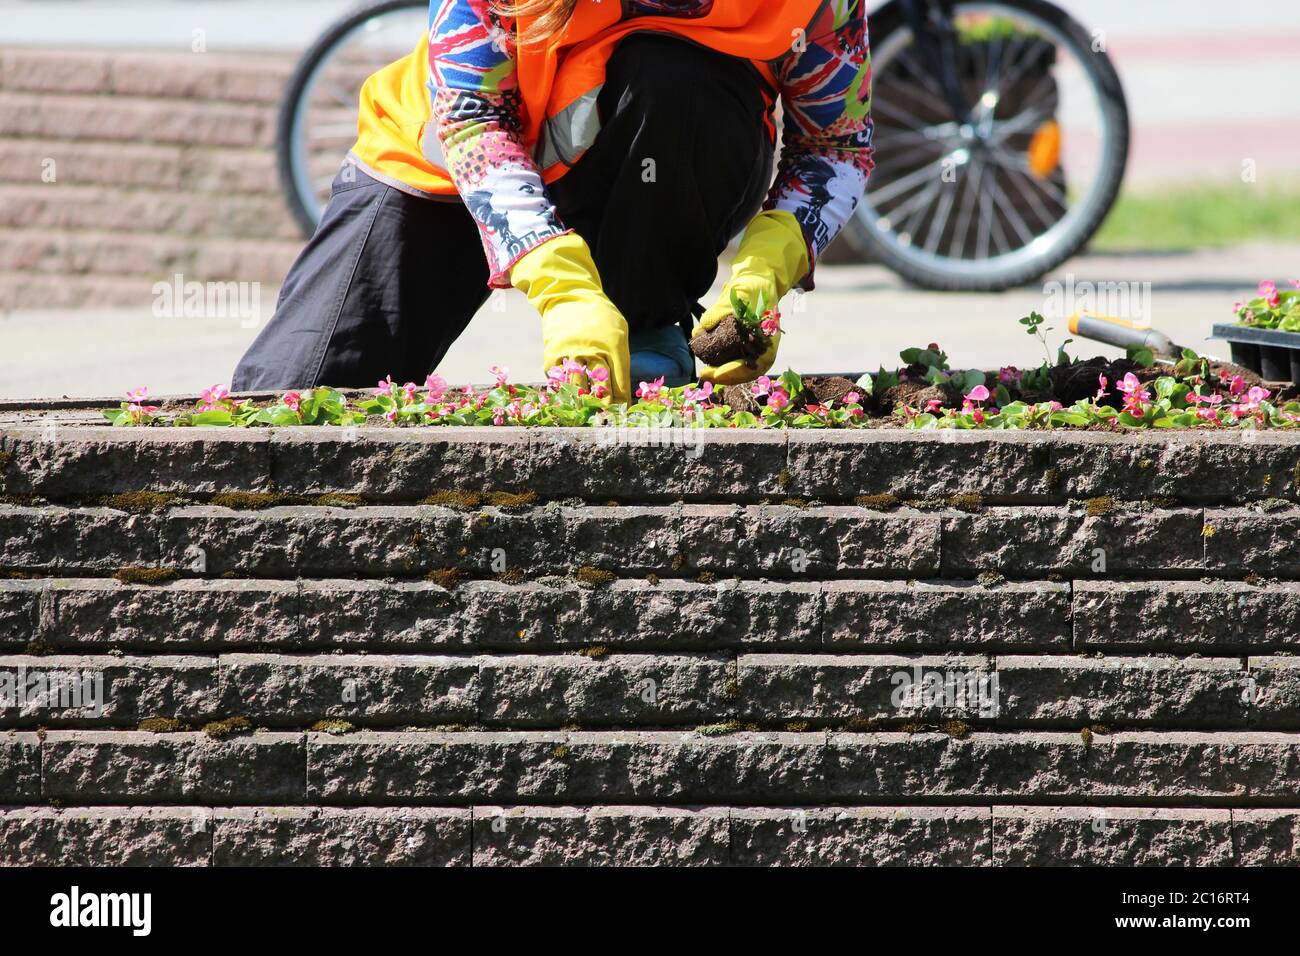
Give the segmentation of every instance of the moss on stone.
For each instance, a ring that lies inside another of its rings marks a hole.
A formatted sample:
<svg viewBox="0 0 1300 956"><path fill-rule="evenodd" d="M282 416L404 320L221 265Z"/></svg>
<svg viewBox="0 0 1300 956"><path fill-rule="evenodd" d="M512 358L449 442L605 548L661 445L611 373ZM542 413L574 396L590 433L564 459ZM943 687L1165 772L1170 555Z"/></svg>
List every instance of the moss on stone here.
<svg viewBox="0 0 1300 956"><path fill-rule="evenodd" d="M1005 582L1006 579L1004 575L998 572L989 570L983 570L977 576L977 580L983 587L993 587Z"/></svg>
<svg viewBox="0 0 1300 956"><path fill-rule="evenodd" d="M1090 747L1092 743L1094 735L1091 728L1086 726L1080 730L1080 736L1085 748Z"/></svg>
<svg viewBox="0 0 1300 956"><path fill-rule="evenodd" d="M55 653L55 649L38 638L27 643L24 649L24 654L31 656L48 656Z"/></svg>
<svg viewBox="0 0 1300 956"><path fill-rule="evenodd" d="M1084 508L1087 515L1091 517L1100 517L1111 513L1116 510L1117 504L1116 500L1110 495L1091 498L1084 501Z"/></svg>
<svg viewBox="0 0 1300 956"><path fill-rule="evenodd" d="M858 733L874 732L878 726L877 721L870 718L857 717L851 719L844 724L844 729L849 732Z"/></svg>
<svg viewBox="0 0 1300 956"><path fill-rule="evenodd" d="M984 500L983 495L977 492L964 492L951 496L948 500L949 506L970 513L976 513L984 508Z"/></svg>
<svg viewBox="0 0 1300 956"><path fill-rule="evenodd" d="M971 731L969 724L960 720L950 720L941 723L939 726L940 731L955 739L960 739L968 736Z"/></svg>
<svg viewBox="0 0 1300 956"><path fill-rule="evenodd" d="M180 577L179 572L172 568L142 567L124 567L115 572L113 577L121 583L126 584L160 585L174 580Z"/></svg>
<svg viewBox="0 0 1300 956"><path fill-rule="evenodd" d="M777 482L779 487L783 490L785 490L789 488L793 481L792 477L788 469L783 468L779 471Z"/></svg>
<svg viewBox="0 0 1300 956"><path fill-rule="evenodd" d="M695 578L696 582L702 584L713 584L717 579L715 572L706 571L700 571Z"/></svg>
<svg viewBox="0 0 1300 956"><path fill-rule="evenodd" d="M552 749L551 754L555 759L564 759L569 753L569 747L565 744L558 744Z"/></svg>
<svg viewBox="0 0 1300 956"><path fill-rule="evenodd" d="M538 497L535 491L515 492L499 492L490 493L487 500L490 505L506 510L527 508L536 504Z"/></svg>
<svg viewBox="0 0 1300 956"><path fill-rule="evenodd" d="M660 578L655 574L651 573L646 576L646 580L649 584L653 586L657 586L660 582Z"/></svg>
<svg viewBox="0 0 1300 956"><path fill-rule="evenodd" d="M482 495L477 492L452 489L441 489L420 500L418 504L465 509L473 509L479 507L482 503Z"/></svg>
<svg viewBox="0 0 1300 956"><path fill-rule="evenodd" d="M214 739L224 739L238 734L251 732L252 724L247 718L236 716L224 720L210 722L202 726L202 732Z"/></svg>
<svg viewBox="0 0 1300 956"><path fill-rule="evenodd" d="M102 496L96 502L99 506L138 514L150 513L160 511L179 500L181 496L173 493L165 493L149 491L134 491Z"/></svg>
<svg viewBox="0 0 1300 956"><path fill-rule="evenodd" d="M781 500L780 505L801 509L805 509L809 507L809 502L805 499L794 497L791 497Z"/></svg>
<svg viewBox="0 0 1300 956"><path fill-rule="evenodd" d="M517 568L512 568L502 572L496 576L496 580L501 583L512 585L516 585L524 583L527 579L523 571Z"/></svg>
<svg viewBox="0 0 1300 956"><path fill-rule="evenodd" d="M1272 498L1268 498L1257 503L1255 507L1260 511L1266 513L1289 509L1292 506L1290 502L1282 499Z"/></svg>
<svg viewBox="0 0 1300 956"><path fill-rule="evenodd" d="M574 573L574 577L581 586L596 588L605 586L615 581L615 575L610 571L589 566L584 566L577 569Z"/></svg>
<svg viewBox="0 0 1300 956"><path fill-rule="evenodd" d="M609 655L610 649L605 645L593 645L581 649L577 652L580 656L584 656L594 660L599 660Z"/></svg>
<svg viewBox="0 0 1300 956"><path fill-rule="evenodd" d="M357 730L351 722L340 719L322 719L313 724L309 729L314 732L325 733L336 735L343 735Z"/></svg>
<svg viewBox="0 0 1300 956"><path fill-rule="evenodd" d="M1050 467L1044 471L1043 478L1046 489L1050 492L1055 492L1060 488L1062 481L1062 476L1060 470L1054 467Z"/></svg>
<svg viewBox="0 0 1300 956"><path fill-rule="evenodd" d="M810 723L804 719L800 721L792 721L785 724L783 729L787 732L796 733L802 733L808 731L810 727Z"/></svg>
<svg viewBox="0 0 1300 956"><path fill-rule="evenodd" d="M226 492L213 495L209 500L210 505L237 510L257 510L294 503L292 497L282 492Z"/></svg>
<svg viewBox="0 0 1300 956"><path fill-rule="evenodd" d="M354 494L332 493L325 493L315 497L312 503L318 506L329 507L352 508L359 506L364 503L361 496Z"/></svg>
<svg viewBox="0 0 1300 956"><path fill-rule="evenodd" d="M703 736L712 737L724 736L740 732L742 728L740 721L733 719L724 722L700 725L695 728L695 732Z"/></svg>
<svg viewBox="0 0 1300 956"><path fill-rule="evenodd" d="M900 503L899 498L893 494L886 493L884 494L866 495L855 497L854 502L857 506L873 510L890 510L898 507Z"/></svg>
<svg viewBox="0 0 1300 956"><path fill-rule="evenodd" d="M459 584L462 576L462 570L455 568L443 568L430 571L426 575L426 580L430 581L447 590L455 590Z"/></svg>
<svg viewBox="0 0 1300 956"><path fill-rule="evenodd" d="M155 733L175 733L188 731L190 726L177 718L152 717L140 721L137 729L142 732Z"/></svg>

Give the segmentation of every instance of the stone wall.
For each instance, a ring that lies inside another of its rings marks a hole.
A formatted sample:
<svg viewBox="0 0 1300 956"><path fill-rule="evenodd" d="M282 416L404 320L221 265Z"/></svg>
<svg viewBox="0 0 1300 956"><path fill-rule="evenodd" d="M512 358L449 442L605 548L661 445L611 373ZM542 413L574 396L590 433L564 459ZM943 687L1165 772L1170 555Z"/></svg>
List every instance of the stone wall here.
<svg viewBox="0 0 1300 956"><path fill-rule="evenodd" d="M276 105L295 61L293 56L0 48L0 310L149 305L154 284L182 273L188 281L262 282L277 287L302 243L281 197L273 151Z"/></svg>
<svg viewBox="0 0 1300 956"><path fill-rule="evenodd" d="M13 414L0 432L0 675L99 674L107 694L99 711L0 709L0 861L219 865L255 863L1096 864L1296 864L1300 850L1300 444L1295 436L833 433L677 433L670 448L613 444L598 432L458 429L110 430L73 411ZM995 688L996 701L901 696L909 675Z"/></svg>

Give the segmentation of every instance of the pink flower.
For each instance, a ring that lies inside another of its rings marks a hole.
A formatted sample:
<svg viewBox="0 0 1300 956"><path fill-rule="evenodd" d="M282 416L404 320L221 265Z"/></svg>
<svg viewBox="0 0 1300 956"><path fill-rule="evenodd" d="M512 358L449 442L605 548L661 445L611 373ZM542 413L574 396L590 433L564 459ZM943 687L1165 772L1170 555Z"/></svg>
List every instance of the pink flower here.
<svg viewBox="0 0 1300 956"><path fill-rule="evenodd" d="M766 396L770 393L773 386L773 380L768 376L764 375L757 378L753 384L751 390L752 394L756 397Z"/></svg>
<svg viewBox="0 0 1300 956"><path fill-rule="evenodd" d="M288 391L282 397L281 402L295 412L300 412L301 394L296 391Z"/></svg>
<svg viewBox="0 0 1300 956"><path fill-rule="evenodd" d="M1276 284L1270 281L1265 281L1260 284L1259 289L1260 296L1265 299L1270 308L1278 308L1280 305L1280 296Z"/></svg>
<svg viewBox="0 0 1300 956"><path fill-rule="evenodd" d="M505 422L505 411L499 408L493 409L493 424L496 426L502 426Z"/></svg>
<svg viewBox="0 0 1300 956"><path fill-rule="evenodd" d="M394 390L395 386L390 374L384 380L380 380L377 384L377 393L383 395L391 395L395 396Z"/></svg>
<svg viewBox="0 0 1300 956"><path fill-rule="evenodd" d="M428 376L425 382L425 388L429 390L426 396L426 401L430 404L435 404L441 401L448 390L448 384L443 377L435 373Z"/></svg>
<svg viewBox="0 0 1300 956"><path fill-rule="evenodd" d="M844 396L842 400L843 404L848 405L856 405L861 401L861 397L859 393L855 391L851 391Z"/></svg>
<svg viewBox="0 0 1300 956"><path fill-rule="evenodd" d="M1256 386L1249 389L1247 396L1248 403L1257 406L1272 395L1271 391L1261 387Z"/></svg>
<svg viewBox="0 0 1300 956"><path fill-rule="evenodd" d="M147 386L144 386L127 392L127 400L134 402L142 402L148 399L149 395L149 390Z"/></svg>
<svg viewBox="0 0 1300 956"><path fill-rule="evenodd" d="M557 388L567 383L568 374L562 365L558 365L547 369L546 374L549 386L553 388Z"/></svg>
<svg viewBox="0 0 1300 956"><path fill-rule="evenodd" d="M498 387L506 387L509 375L509 368L496 365L493 365L489 370L491 374L495 377L496 381Z"/></svg>
<svg viewBox="0 0 1300 956"><path fill-rule="evenodd" d="M1238 375L1232 377L1229 382L1229 395L1235 397L1245 392L1246 388L1245 380L1242 376Z"/></svg>
<svg viewBox="0 0 1300 956"><path fill-rule="evenodd" d="M397 418L397 413L395 409L385 412L384 418L391 423L396 422Z"/></svg>
<svg viewBox="0 0 1300 956"><path fill-rule="evenodd" d="M971 413L974 421L977 424L983 424L985 420L982 410L978 408L974 408Z"/></svg>
<svg viewBox="0 0 1300 956"><path fill-rule="evenodd" d="M206 411L216 409L219 403L229 397L230 393L228 389L225 385L217 384L201 392L201 410Z"/></svg>
<svg viewBox="0 0 1300 956"><path fill-rule="evenodd" d="M926 411L931 414L938 414L942 409L942 401L939 399L931 399L927 402Z"/></svg>
<svg viewBox="0 0 1300 956"><path fill-rule="evenodd" d="M1019 369L1013 366L1007 366L1000 369L998 376L998 382L1006 386L1011 386L1018 385L1022 375Z"/></svg>
<svg viewBox="0 0 1300 956"><path fill-rule="evenodd" d="M1121 382L1116 383L1116 388L1124 394L1124 409L1132 413L1144 414L1144 405L1150 401L1151 397L1149 392L1143 387L1141 381L1129 371Z"/></svg>
<svg viewBox="0 0 1300 956"><path fill-rule="evenodd" d="M1221 394L1203 395L1194 392L1187 395L1187 401L1192 404L1197 405L1205 404L1203 405L1216 406L1220 404L1225 400Z"/></svg>
<svg viewBox="0 0 1300 956"><path fill-rule="evenodd" d="M592 382L603 383L607 383L610 378L610 373L608 368L602 367L596 367L587 372L589 378Z"/></svg>
<svg viewBox="0 0 1300 956"><path fill-rule="evenodd" d="M780 314L773 310L766 313L760 324L760 328L764 335L773 336L780 332Z"/></svg>
<svg viewBox="0 0 1300 956"><path fill-rule="evenodd" d="M978 385L970 393L965 396L966 402L977 403L987 401L990 397L990 393L988 389L985 385Z"/></svg>
<svg viewBox="0 0 1300 956"><path fill-rule="evenodd" d="M777 385L771 389L767 396L767 407L778 413L790 404L790 396L781 386Z"/></svg>
<svg viewBox="0 0 1300 956"><path fill-rule="evenodd" d="M1099 389L1095 396L1094 401L1099 403L1110 394L1106 390L1109 384L1108 378L1103 374L1099 376Z"/></svg>
<svg viewBox="0 0 1300 956"><path fill-rule="evenodd" d="M418 386L412 382L407 382L402 387L404 395L405 401L409 403L414 402Z"/></svg>
<svg viewBox="0 0 1300 956"><path fill-rule="evenodd" d="M1295 289L1300 289L1300 279L1291 279L1291 283Z"/></svg>
<svg viewBox="0 0 1300 956"><path fill-rule="evenodd" d="M703 386L699 388L687 386L683 393L683 400L686 402L708 402L713 394L714 386L712 382L705 382Z"/></svg>
<svg viewBox="0 0 1300 956"><path fill-rule="evenodd" d="M665 379L661 376L652 382L641 382L636 394L639 399L648 400L655 400L663 398L665 393L668 391L664 386Z"/></svg>

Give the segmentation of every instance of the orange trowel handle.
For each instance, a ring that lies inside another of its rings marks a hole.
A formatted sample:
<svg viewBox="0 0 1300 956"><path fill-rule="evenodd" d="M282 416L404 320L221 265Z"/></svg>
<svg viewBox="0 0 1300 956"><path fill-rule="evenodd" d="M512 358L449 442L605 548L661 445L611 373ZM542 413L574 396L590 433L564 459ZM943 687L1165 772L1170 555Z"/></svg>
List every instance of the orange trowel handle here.
<svg viewBox="0 0 1300 956"><path fill-rule="evenodd" d="M1117 318L1080 313L1076 313L1069 320L1069 331L1075 335L1120 348L1148 348L1157 356L1175 357L1181 354L1181 349L1162 333L1148 327Z"/></svg>

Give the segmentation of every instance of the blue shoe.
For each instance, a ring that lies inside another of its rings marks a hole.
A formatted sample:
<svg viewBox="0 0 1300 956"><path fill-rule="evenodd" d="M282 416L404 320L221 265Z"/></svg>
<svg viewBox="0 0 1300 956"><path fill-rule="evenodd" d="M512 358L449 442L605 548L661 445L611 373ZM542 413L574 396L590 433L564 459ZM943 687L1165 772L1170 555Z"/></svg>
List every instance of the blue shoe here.
<svg viewBox="0 0 1300 956"><path fill-rule="evenodd" d="M666 386L678 387L692 383L695 378L695 364L684 329L675 324L655 329L636 331L629 333L631 384L634 391L642 381L649 382L662 377Z"/></svg>

